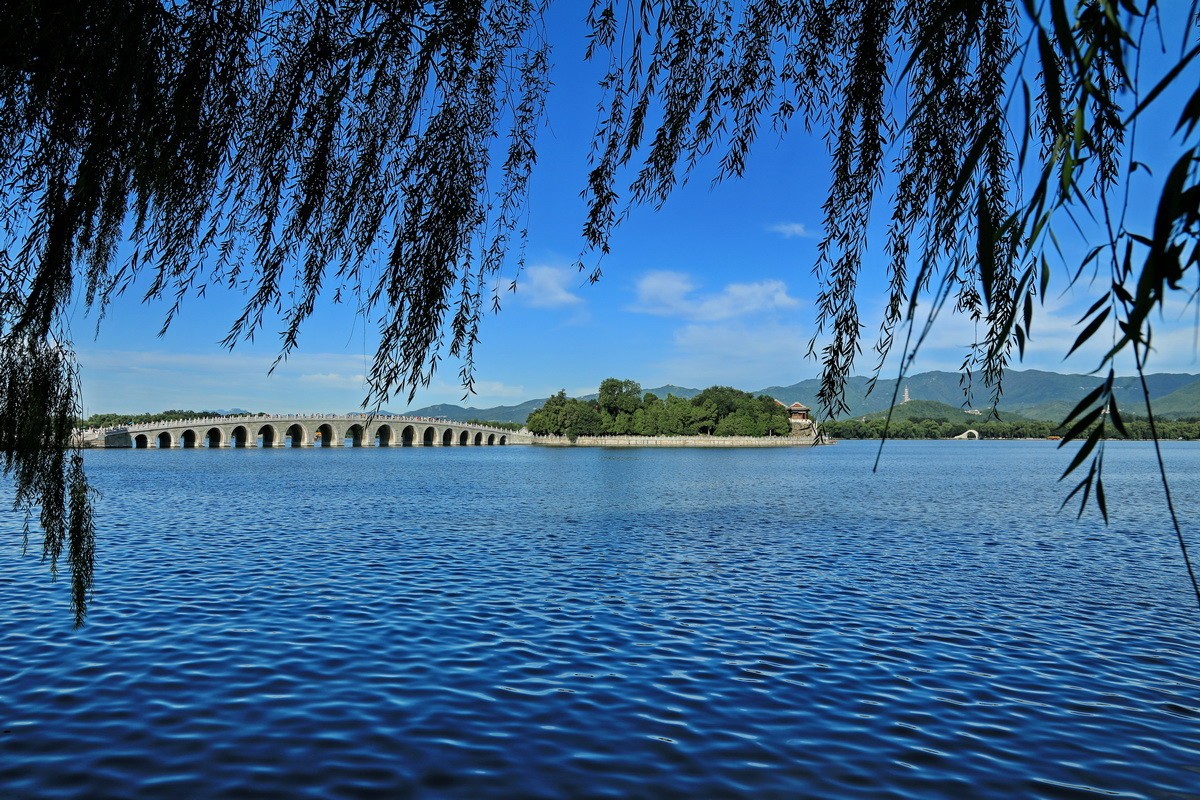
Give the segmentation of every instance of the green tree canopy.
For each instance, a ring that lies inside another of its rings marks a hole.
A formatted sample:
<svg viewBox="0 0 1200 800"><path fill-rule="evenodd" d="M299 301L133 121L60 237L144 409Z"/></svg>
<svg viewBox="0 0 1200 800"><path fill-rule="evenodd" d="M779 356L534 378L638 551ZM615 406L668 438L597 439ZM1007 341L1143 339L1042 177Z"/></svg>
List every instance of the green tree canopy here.
<svg viewBox="0 0 1200 800"><path fill-rule="evenodd" d="M726 416L732 413L739 407L754 397L750 393L727 386L715 386L704 389L693 399L699 405L709 405L713 406L718 416Z"/></svg>
<svg viewBox="0 0 1200 800"><path fill-rule="evenodd" d="M637 381L608 378L601 382L598 392L598 407L603 413L613 416L621 412L631 413L640 406L642 398L642 390L640 385Z"/></svg>
<svg viewBox="0 0 1200 800"><path fill-rule="evenodd" d="M526 426L535 435L544 435L567 436L573 443L579 435L600 435L603 431L603 420L600 412L594 403L565 396L565 390L561 390L547 400L543 406L530 414L527 419Z"/></svg>
<svg viewBox="0 0 1200 800"><path fill-rule="evenodd" d="M785 436L791 431L787 410L774 399L727 387L709 387L691 399L681 398L669 393L665 401L650 392L641 397L640 385L633 381L610 378L603 381L595 403L566 397L564 389L528 416L527 426L534 435L568 435L573 439L579 435L625 435L632 434L650 436L673 435Z"/></svg>

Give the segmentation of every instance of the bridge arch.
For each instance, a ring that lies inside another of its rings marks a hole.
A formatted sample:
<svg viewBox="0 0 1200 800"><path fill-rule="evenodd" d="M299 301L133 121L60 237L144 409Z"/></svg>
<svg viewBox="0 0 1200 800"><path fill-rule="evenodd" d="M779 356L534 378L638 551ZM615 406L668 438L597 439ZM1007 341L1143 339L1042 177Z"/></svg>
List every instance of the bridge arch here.
<svg viewBox="0 0 1200 800"><path fill-rule="evenodd" d="M394 438L394 433L391 426L387 424L381 424L375 430L375 438L376 446L381 447L388 447L392 446Z"/></svg>
<svg viewBox="0 0 1200 800"><path fill-rule="evenodd" d="M244 425L236 425L230 433L230 439L229 446L236 448L244 448L248 447L249 431Z"/></svg>
<svg viewBox="0 0 1200 800"><path fill-rule="evenodd" d="M156 438L156 446L160 449L170 449L173 445L173 441L171 433L168 431L161 431Z"/></svg>
<svg viewBox="0 0 1200 800"><path fill-rule="evenodd" d="M474 446L481 446L483 443L483 432L477 432L474 437L473 442Z"/></svg>
<svg viewBox="0 0 1200 800"><path fill-rule="evenodd" d="M402 432L402 446L407 447L414 446L416 434L415 428L411 425L407 425Z"/></svg>
<svg viewBox="0 0 1200 800"><path fill-rule="evenodd" d="M980 437L978 431L973 429L969 429L961 434L954 437L955 439L966 440L978 440Z"/></svg>
<svg viewBox="0 0 1200 800"><path fill-rule="evenodd" d="M502 434L499 438L498 443L500 445L506 445L507 443L507 436Z"/></svg>
<svg viewBox="0 0 1200 800"><path fill-rule="evenodd" d="M496 438L495 434L488 434L486 444L490 446L495 445Z"/></svg>
<svg viewBox="0 0 1200 800"><path fill-rule="evenodd" d="M334 446L337 437L336 432L331 424L326 423L319 426L316 431L314 439L314 446L327 447Z"/></svg>
<svg viewBox="0 0 1200 800"><path fill-rule="evenodd" d="M364 446L364 429L361 424L355 423L349 426L344 433L343 446L360 447Z"/></svg>
<svg viewBox="0 0 1200 800"><path fill-rule="evenodd" d="M145 434L138 434L133 437L133 447L136 449L147 449L149 446L149 437Z"/></svg>
<svg viewBox="0 0 1200 800"><path fill-rule="evenodd" d="M295 423L286 428L285 437L289 446L294 447L303 447L308 445L308 437L307 432L303 425Z"/></svg>
<svg viewBox="0 0 1200 800"><path fill-rule="evenodd" d="M197 445L197 435L195 431L196 430L188 429L183 431L180 437L180 447L187 449L194 449Z"/></svg>
<svg viewBox="0 0 1200 800"><path fill-rule="evenodd" d="M423 431L422 442L423 446L434 446L436 435L436 431L433 426L429 426Z"/></svg>
<svg viewBox="0 0 1200 800"><path fill-rule="evenodd" d="M442 432L441 442L442 446L451 446L453 443L453 431L451 428L447 428Z"/></svg>
<svg viewBox="0 0 1200 800"><path fill-rule="evenodd" d="M221 429L216 427L208 429L204 436L205 444L208 448L219 448L223 446L224 438Z"/></svg>
<svg viewBox="0 0 1200 800"><path fill-rule="evenodd" d="M261 439L261 447L266 448L272 448L281 445L279 433L275 425L271 424L264 424L258 430L255 437L257 439Z"/></svg>
<svg viewBox="0 0 1200 800"><path fill-rule="evenodd" d="M468 445L469 441L469 434L468 430L464 429L460 433L458 437L458 446L464 446Z"/></svg>

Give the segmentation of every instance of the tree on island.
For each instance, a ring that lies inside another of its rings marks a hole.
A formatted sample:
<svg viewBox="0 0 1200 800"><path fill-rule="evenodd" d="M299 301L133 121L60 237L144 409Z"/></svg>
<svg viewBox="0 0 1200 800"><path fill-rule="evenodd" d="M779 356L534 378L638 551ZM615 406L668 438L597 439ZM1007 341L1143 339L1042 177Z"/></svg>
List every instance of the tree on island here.
<svg viewBox="0 0 1200 800"><path fill-rule="evenodd" d="M65 312L76 295L101 316L138 279L149 281L147 296L169 299L166 326L183 302L214 283L246 290L248 302L232 321L227 344L256 335L272 313L283 316L281 356L292 351L321 291L354 300L380 329L365 405L426 385L444 355L461 358L463 384L470 391L481 317L499 304L492 281L504 263L521 264L524 213L552 64L543 18L549 4L532 0L381 4L358 0L174 3L134 0L70 4L30 0L0 4L0 223L0 449L20 507L38 511L45 557L53 570L66 548L77 620L83 620L93 555L90 493L79 454L66 451L78 406L77 373ZM935 4L894 0L699 0L665 3L592 0L588 57L606 62L592 157L580 176L588 204L580 265L595 277L614 230L631 206L660 204L711 155L718 180L739 175L759 134L797 124L825 132L833 160L818 261L817 334L809 348L823 359L821 406L835 416L862 345L856 286L886 171L894 174L884 253L891 278L877 347L879 365L904 327L905 369L929 328L917 319L918 298L936 314L948 305L977 320L980 334L962 369L998 397L1004 368L1031 334L1037 298L1048 293L1056 228L1094 217L1100 242L1076 264L1095 300L1071 349L1100 336L1114 343L1100 365L1109 378L1069 415L1067 440L1089 433L1072 467L1091 464L1077 490L1106 510L1097 456L1107 429L1124 427L1112 390L1114 358L1130 352L1140 374L1152 343L1152 320L1200 263L1200 92L1196 92L1196 3L1125 0L952 0ZM1170 166L1148 173L1135 135L1140 119L1167 99L1176 127ZM1143 231L1127 226L1128 180L1149 180L1159 196L1153 223ZM1162 35L1173 37L1168 59L1142 56ZM682 424L668 398L661 411L669 428Z"/></svg>
<svg viewBox="0 0 1200 800"><path fill-rule="evenodd" d="M653 436L705 435L734 436L787 436L790 431L789 417L785 408L774 399L727 387L710 387L689 400L669 394L665 401L651 393L642 394L638 382L610 378L603 381L595 402L566 397L564 390L549 398L544 405L529 415L526 425L534 435L567 436L573 443L579 435L628 435Z"/></svg>
<svg viewBox="0 0 1200 800"><path fill-rule="evenodd" d="M563 389L549 399L541 408L531 413L527 419L526 425L534 435L554 435L567 436L573 443L579 435L593 436L601 434L603 427L603 420L595 404L574 398L567 398Z"/></svg>
<svg viewBox="0 0 1200 800"><path fill-rule="evenodd" d="M636 381L613 378L607 378L601 382L598 390L597 405L601 411L611 416L615 416L619 413L631 413L639 407L643 398L641 385Z"/></svg>

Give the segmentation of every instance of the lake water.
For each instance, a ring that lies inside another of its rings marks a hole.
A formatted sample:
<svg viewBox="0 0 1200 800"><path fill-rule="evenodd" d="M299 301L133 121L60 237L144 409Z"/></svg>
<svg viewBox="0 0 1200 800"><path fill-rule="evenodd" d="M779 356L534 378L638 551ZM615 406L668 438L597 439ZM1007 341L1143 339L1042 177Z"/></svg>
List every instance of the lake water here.
<svg viewBox="0 0 1200 800"><path fill-rule="evenodd" d="M9 513L0 544L0 796L11 797L964 797L1200 797L1200 616L1162 502L1151 449L1144 444L1111 444L1106 458L1112 525L1057 510L1067 486L1055 482L1068 458L1046 442L891 442L873 476L874 442L843 442L833 447L778 450L645 450L470 448L88 452L87 467L102 496L96 591L87 626L72 631L66 580L52 585L36 554L20 558L20 516ZM1168 442L1164 452L1194 554L1200 555L1200 445Z"/></svg>

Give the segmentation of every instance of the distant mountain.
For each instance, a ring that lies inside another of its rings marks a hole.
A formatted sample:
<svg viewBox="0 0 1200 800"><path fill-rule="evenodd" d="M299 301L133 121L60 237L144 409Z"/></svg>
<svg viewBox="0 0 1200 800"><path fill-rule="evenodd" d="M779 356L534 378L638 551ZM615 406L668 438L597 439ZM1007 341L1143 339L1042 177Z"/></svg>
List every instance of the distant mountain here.
<svg viewBox="0 0 1200 800"><path fill-rule="evenodd" d="M673 395L680 398L689 399L701 393L701 389L690 388L669 384L664 386L652 389L644 390L644 394L649 393L664 399L669 395Z"/></svg>
<svg viewBox="0 0 1200 800"><path fill-rule="evenodd" d="M1175 418L1200 416L1200 381L1195 381L1174 391L1157 398L1152 398L1155 413L1167 417ZM1133 413L1131 409L1128 413Z"/></svg>
<svg viewBox="0 0 1200 800"><path fill-rule="evenodd" d="M851 409L851 416L861 416L871 412L884 410L891 405L891 392L884 398L878 387L872 395L868 396L866 392L868 379L856 376L848 379L845 388L845 397ZM821 382L817 379L808 379L789 386L770 386L753 393L767 395L787 405L799 402L814 410L818 408L818 393Z"/></svg>
<svg viewBox="0 0 1200 800"><path fill-rule="evenodd" d="M892 422L926 419L943 420L950 422L980 422L987 419L986 413L977 411L974 413L966 411L959 406L954 406L934 400L924 400L910 399L908 403L900 402L894 407L891 418ZM866 419L885 419L888 411L882 410L864 415ZM1020 421L1024 418L1009 413L1002 418L1006 421Z"/></svg>
<svg viewBox="0 0 1200 800"><path fill-rule="evenodd" d="M1104 381L1102 376L1063 374L1037 370L1005 370L1003 394L997 409L1001 419L1013 416L1058 422L1091 390ZM846 384L846 400L850 410L846 417L858 417L885 410L892 404L893 397L899 402L906 386L911 400L933 400L955 407L987 411L991 408L991 397L981 385L974 388L968 405L958 373L932 371L907 377L897 392L896 379L880 379L870 395L866 394L867 378L851 377ZM1200 375L1158 373L1146 376L1147 382L1156 410L1166 416L1200 415ZM811 379L788 386L769 387L760 391L788 404L798 401L816 409L819 380ZM1142 405L1142 391L1138 377L1124 377L1115 379L1114 386L1118 403L1129 415L1137 415ZM1169 396L1173 398L1167 405L1159 405L1160 398L1165 402Z"/></svg>
<svg viewBox="0 0 1200 800"><path fill-rule="evenodd" d="M401 412L408 416L420 416L442 418L463 422L474 419L492 421L524 423L530 414L545 404L545 398L527 401L515 406L499 406L488 408L464 407L453 404L439 404Z"/></svg>
<svg viewBox="0 0 1200 800"><path fill-rule="evenodd" d="M1035 370L1018 371L1008 370L1005 374L1003 399L999 405L1002 414L1006 409L1034 419L1059 421L1090 391L1104 381L1102 376L1057 373ZM1152 402L1200 380L1198 375L1159 373L1145 376ZM1144 404L1140 379L1135 376L1117 378L1114 383L1114 390L1119 405L1129 414L1137 414Z"/></svg>
<svg viewBox="0 0 1200 800"><path fill-rule="evenodd" d="M991 408L991 396L980 384L974 388L968 405L959 373L931 371L907 377L898 389L896 379L880 379L868 395L868 378L855 376L846 381L845 397L850 410L841 417L861 417L886 411L893 403L900 404L906 387L911 401L931 401L962 412L977 410L986 414ZM1102 376L1063 374L1038 370L1005 370L1003 395L997 409L1001 419L1029 419L1059 422L1092 389L1103 381ZM1166 418L1200 416L1200 375L1158 373L1145 376L1156 412ZM530 413L545 404L543 398L516 405L479 408L443 404L417 409L406 413L419 416L442 417L459 421L478 419L523 423ZM787 405L798 401L816 410L820 380L809 379L787 386L771 386L751 393L768 395ZM1128 416L1144 415L1140 380L1136 377L1116 378L1114 385L1119 405ZM701 390L673 385L644 390L664 398L669 394L684 398L695 397ZM596 399L593 394L582 399Z"/></svg>

